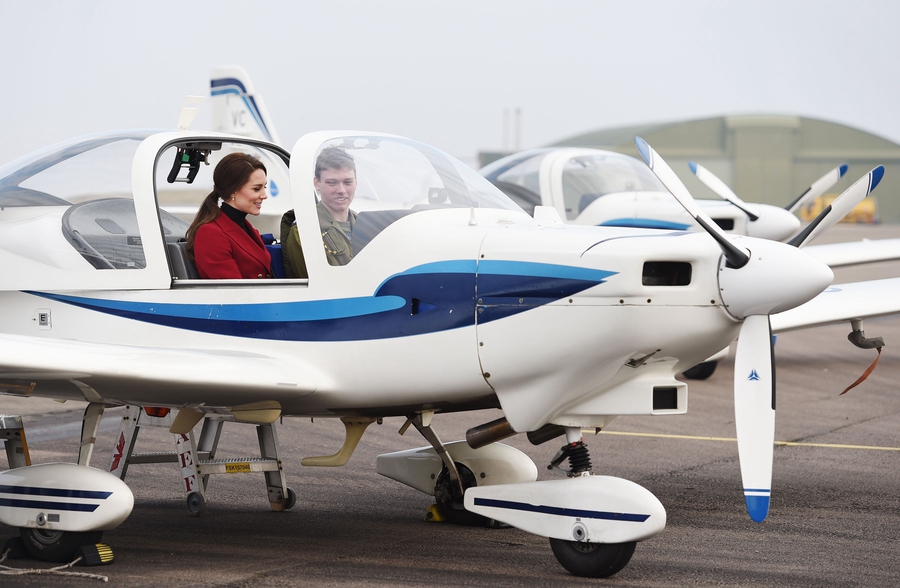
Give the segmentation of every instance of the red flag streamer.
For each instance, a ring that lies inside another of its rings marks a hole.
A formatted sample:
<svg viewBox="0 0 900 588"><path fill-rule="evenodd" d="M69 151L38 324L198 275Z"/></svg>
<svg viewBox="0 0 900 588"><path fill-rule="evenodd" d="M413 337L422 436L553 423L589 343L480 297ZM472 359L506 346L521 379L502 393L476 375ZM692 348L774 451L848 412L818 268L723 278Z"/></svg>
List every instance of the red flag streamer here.
<svg viewBox="0 0 900 588"><path fill-rule="evenodd" d="M840 395L844 394L864 381L872 372L875 368L880 358L882 347L877 347L878 355L874 361L864 372L858 379L844 390Z"/></svg>

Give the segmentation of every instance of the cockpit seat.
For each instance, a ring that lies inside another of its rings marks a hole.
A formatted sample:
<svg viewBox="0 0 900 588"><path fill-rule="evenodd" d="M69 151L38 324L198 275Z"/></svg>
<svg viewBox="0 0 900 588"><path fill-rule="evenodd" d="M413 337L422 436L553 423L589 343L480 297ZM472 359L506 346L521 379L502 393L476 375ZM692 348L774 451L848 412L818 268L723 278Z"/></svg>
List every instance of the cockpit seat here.
<svg viewBox="0 0 900 588"><path fill-rule="evenodd" d="M167 251L172 269L173 276L177 279L201 279L194 263L190 259L186 250L187 241L180 241L178 242L170 242L166 243Z"/></svg>

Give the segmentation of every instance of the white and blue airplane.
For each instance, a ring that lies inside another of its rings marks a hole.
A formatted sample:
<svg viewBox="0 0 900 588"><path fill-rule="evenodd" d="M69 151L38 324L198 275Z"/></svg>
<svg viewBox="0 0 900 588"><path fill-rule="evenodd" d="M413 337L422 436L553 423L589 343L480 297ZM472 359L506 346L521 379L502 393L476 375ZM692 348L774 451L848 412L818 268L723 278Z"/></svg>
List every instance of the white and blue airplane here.
<svg viewBox="0 0 900 588"><path fill-rule="evenodd" d="M27 549L45 559L67 559L73 547L119 525L134 503L119 477L88 466L96 426L105 407L123 405L177 409L171 432L185 434L211 413L258 426L292 416L341 418L348 427L343 456L351 454L368 422L402 415L431 446L379 456L377 471L434 496L440 510L453 520L478 514L548 538L559 563L576 576L609 577L629 563L636 543L664 531L666 509L648 490L628 480L594 474L581 430L605 427L616 415L673 415L687 411L688 386L674 377L738 338L734 390L739 452L747 508L753 521L765 519L771 497L774 415L773 331L850 321L861 345L863 319L900 312L900 280L884 280L831 289L832 269L805 252L805 246L875 188L884 170L879 166L856 183L790 244L725 233L703 212L664 161L643 140L636 143L647 163L704 232L567 225L553 207L536 206L532 217L473 169L430 146L397 136L366 132L320 131L301 137L290 152L272 142L236 135L189 130L186 116L172 132L126 131L84 137L34 153L0 169L0 393L87 402L79 463L27 466L0 473L0 522L19 528ZM180 242L188 225L164 207L190 191L209 191L215 154L244 151L260 157L295 214L309 277L301 279L197 280ZM319 151L339 145L355 158L358 177L353 259L345 266L328 265L315 212L314 167ZM561 479L536 481L537 468L526 455L498 441L525 432L537 443L563 435L566 443L549 462L569 466ZM459 411L500 408L503 419L471 429L465 441L442 443L437 422ZM341 466L347 459L318 459L309 463ZM290 495L276 493L272 500L290 506Z"/></svg>
<svg viewBox="0 0 900 588"><path fill-rule="evenodd" d="M561 217L574 224L679 230L703 230L670 196L667 189L641 162L627 155L598 149L567 147L550 147L529 150L504 157L482 168L480 172L527 211L538 205L555 207ZM847 165L841 165L826 173L793 202L785 208L764 204L748 204L739 199L727 185L703 167L691 161L691 168L700 180L714 191L723 200L697 200L698 205L725 233L784 241L800 229L800 221L795 213L835 184L847 171Z"/></svg>

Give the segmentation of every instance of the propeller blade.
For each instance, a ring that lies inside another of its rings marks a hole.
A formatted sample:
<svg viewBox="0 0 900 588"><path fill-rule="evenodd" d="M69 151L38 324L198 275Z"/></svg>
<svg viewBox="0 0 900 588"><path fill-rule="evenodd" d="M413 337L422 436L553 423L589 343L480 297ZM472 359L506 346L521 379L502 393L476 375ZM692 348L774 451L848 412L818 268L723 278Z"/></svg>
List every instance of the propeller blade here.
<svg viewBox="0 0 900 588"><path fill-rule="evenodd" d="M878 166L857 181L846 190L799 233L789 240L788 244L798 247L802 247L810 242L816 237L838 222L875 189L883 177L884 171L884 166Z"/></svg>
<svg viewBox="0 0 900 588"><path fill-rule="evenodd" d="M746 203L739 198L721 179L701 165L694 162L690 161L688 165L697 178L715 193L724 200L730 203L745 213L751 222L758 220L759 217L748 209Z"/></svg>
<svg viewBox="0 0 900 588"><path fill-rule="evenodd" d="M774 443L775 413L775 369L770 322L767 315L752 315L745 319L738 338L734 368L734 391L735 419L742 479L747 510L752 520L762 522L767 516L770 502Z"/></svg>
<svg viewBox="0 0 900 588"><path fill-rule="evenodd" d="M796 214L802 207L823 194L841 178L846 172L848 168L847 164L842 164L825 174L817 180L803 193L795 199L792 203L785 207L790 212Z"/></svg>
<svg viewBox="0 0 900 588"><path fill-rule="evenodd" d="M671 168L646 141L639 137L635 137L635 144L643 159L654 173L678 201L700 226L717 241L731 267L740 268L747 264L749 257L745 252L733 244L718 225L705 213L700 208L680 179Z"/></svg>

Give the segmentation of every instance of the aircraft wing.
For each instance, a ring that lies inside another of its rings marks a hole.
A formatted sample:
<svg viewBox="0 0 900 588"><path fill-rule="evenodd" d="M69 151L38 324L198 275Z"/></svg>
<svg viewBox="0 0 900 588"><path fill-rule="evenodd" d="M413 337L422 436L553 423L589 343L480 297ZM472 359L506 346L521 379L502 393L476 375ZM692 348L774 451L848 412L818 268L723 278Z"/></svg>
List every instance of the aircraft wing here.
<svg viewBox="0 0 900 588"><path fill-rule="evenodd" d="M900 239L881 239L877 240L865 240L853 242L839 243L820 245L812 245L804 247L804 251L812 255L833 268L852 265L895 260L900 259Z"/></svg>
<svg viewBox="0 0 900 588"><path fill-rule="evenodd" d="M793 309L771 316L772 333L777 333L849 321L855 319L866 319L900 313L900 278L886 279L851 283L832 286L807 303Z"/></svg>
<svg viewBox="0 0 900 588"><path fill-rule="evenodd" d="M116 402L155 406L234 406L263 401L294 401L315 391L316 387L311 369L289 358L225 349L195 350L95 343L4 334L0 338L0 393L84 400L95 402Z"/></svg>

